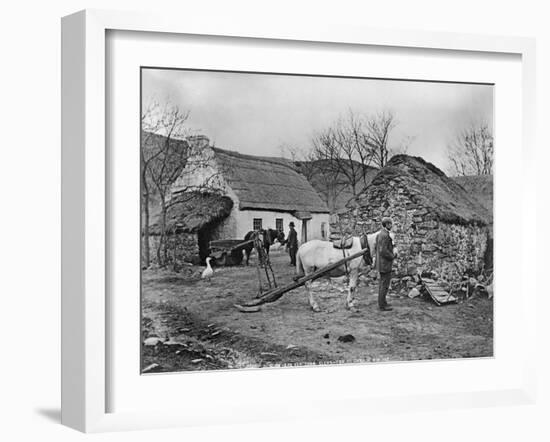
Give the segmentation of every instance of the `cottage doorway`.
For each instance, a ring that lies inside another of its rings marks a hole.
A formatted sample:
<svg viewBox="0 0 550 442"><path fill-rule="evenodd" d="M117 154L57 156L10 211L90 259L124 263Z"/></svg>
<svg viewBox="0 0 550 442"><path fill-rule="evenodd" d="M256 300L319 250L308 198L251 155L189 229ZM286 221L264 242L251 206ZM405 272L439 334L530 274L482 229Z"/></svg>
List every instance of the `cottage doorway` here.
<svg viewBox="0 0 550 442"><path fill-rule="evenodd" d="M212 224L207 224L201 228L198 232L198 238L199 256L202 264L205 262L206 257L208 257L210 252L210 242L212 238L213 232L216 226L213 222Z"/></svg>
<svg viewBox="0 0 550 442"><path fill-rule="evenodd" d="M308 224L307 226L308 221L312 219L312 216L310 212L304 211L297 211L293 213L294 217L302 221L301 232L301 243L304 243L308 241Z"/></svg>
<svg viewBox="0 0 550 442"><path fill-rule="evenodd" d="M302 222L301 241L302 244L306 242L307 242L307 224L308 220L303 219Z"/></svg>

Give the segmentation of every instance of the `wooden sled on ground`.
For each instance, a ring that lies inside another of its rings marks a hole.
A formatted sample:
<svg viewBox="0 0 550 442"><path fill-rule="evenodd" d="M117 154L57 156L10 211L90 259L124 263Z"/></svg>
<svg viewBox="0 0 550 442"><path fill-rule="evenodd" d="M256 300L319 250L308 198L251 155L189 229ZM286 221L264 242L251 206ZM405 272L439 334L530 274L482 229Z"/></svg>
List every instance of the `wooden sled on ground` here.
<svg viewBox="0 0 550 442"><path fill-rule="evenodd" d="M424 278L420 277L421 293L425 293L429 297L430 297L435 304L439 306L450 303L458 301L458 298L445 290L435 281L428 278Z"/></svg>

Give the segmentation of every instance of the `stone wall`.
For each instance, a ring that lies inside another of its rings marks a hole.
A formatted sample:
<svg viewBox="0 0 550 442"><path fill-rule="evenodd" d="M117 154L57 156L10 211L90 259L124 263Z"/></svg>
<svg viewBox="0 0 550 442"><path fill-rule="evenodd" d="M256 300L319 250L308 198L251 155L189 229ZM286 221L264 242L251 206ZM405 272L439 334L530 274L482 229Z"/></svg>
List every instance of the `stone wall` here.
<svg viewBox="0 0 550 442"><path fill-rule="evenodd" d="M485 226L455 224L442 221L427 209L407 198L401 188L397 188L385 195L383 200L369 206L359 203L348 211L332 218L331 232L333 238L340 236L338 232L359 234L363 232L371 233L380 229L382 217L387 216L392 217L395 237L395 245L399 251L394 267L398 276L415 274L419 271L435 272L439 277L452 282L460 280L468 272L476 274L483 271L488 240L488 230Z"/></svg>
<svg viewBox="0 0 550 442"><path fill-rule="evenodd" d="M239 211L238 204L234 204L233 208L228 216L220 221L216 226L211 229L210 236L211 234L210 240L236 239L243 238L245 235L239 236L238 229L238 220L236 215Z"/></svg>
<svg viewBox="0 0 550 442"><path fill-rule="evenodd" d="M168 245L168 260L167 265L177 268L185 262L191 262L198 257L199 253L198 238L196 233L180 233L175 235L170 235L167 237ZM150 235L150 257L151 265L158 265L157 252L160 236L154 235Z"/></svg>

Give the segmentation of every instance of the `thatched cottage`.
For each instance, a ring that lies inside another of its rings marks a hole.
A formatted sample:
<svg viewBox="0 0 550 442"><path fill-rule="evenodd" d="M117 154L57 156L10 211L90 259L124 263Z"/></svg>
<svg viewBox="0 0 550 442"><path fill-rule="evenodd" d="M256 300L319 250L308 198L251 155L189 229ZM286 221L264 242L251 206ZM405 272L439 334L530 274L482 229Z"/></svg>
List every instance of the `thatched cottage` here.
<svg viewBox="0 0 550 442"><path fill-rule="evenodd" d="M479 273L486 267L486 254L489 238L489 226L492 221L490 213L456 181L448 177L439 169L421 158L404 155L398 155L393 157L356 199L348 204L348 211L340 217L340 224L344 230L360 231L374 231L379 229L382 217L389 216L394 220L393 230L396 235L396 242L399 252L395 269L399 275L413 274L417 271L435 271L438 275L451 281L459 279L467 272Z"/></svg>
<svg viewBox="0 0 550 442"><path fill-rule="evenodd" d="M329 236L329 211L326 205L304 176L299 173L293 163L282 158L253 156L210 146L208 138L204 136L195 136L188 139L193 152L181 174L172 187L172 199L185 198L190 192L210 194L209 198L215 198L205 209L205 214L199 227L195 226L198 237L198 245L202 256L205 252L209 241L219 239L242 239L249 231L265 228L279 229L288 234L288 223L293 221L302 242L316 238L323 239ZM178 211L173 210L169 217L173 222L183 225L189 230L188 221L181 219L184 214L193 213L193 201Z"/></svg>

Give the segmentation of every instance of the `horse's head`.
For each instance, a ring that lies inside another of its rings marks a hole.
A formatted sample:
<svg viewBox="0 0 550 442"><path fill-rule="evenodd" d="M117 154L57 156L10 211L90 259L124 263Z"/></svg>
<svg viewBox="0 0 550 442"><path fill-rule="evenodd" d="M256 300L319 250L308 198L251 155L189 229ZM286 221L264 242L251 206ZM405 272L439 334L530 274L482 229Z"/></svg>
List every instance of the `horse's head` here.
<svg viewBox="0 0 550 442"><path fill-rule="evenodd" d="M283 243L285 237L283 232L281 232L275 229L267 229L262 231L264 235L264 244L269 245L273 245L275 242L275 240L280 241L278 242Z"/></svg>
<svg viewBox="0 0 550 442"><path fill-rule="evenodd" d="M256 231L256 235L255 238L257 238L263 244L265 244L269 240L267 231L265 229L261 229Z"/></svg>

